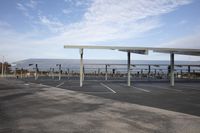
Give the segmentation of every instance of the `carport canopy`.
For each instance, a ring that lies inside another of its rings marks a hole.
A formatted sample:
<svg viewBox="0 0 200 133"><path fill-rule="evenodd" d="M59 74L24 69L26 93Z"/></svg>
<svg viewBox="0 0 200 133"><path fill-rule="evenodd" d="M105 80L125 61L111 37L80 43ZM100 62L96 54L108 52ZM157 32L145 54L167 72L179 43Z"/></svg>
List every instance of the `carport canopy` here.
<svg viewBox="0 0 200 133"><path fill-rule="evenodd" d="M113 46L108 46L90 45L64 45L64 48L80 49L80 87L82 87L84 78L83 71L83 49L103 49L112 50L116 50L124 52L127 52L127 85L130 86L131 84L131 79L130 81L131 75L131 68L130 70L131 62L130 64L131 58L131 53L142 54L143 54L147 55L149 51L151 51L161 53L169 53L170 55L170 67L171 65L170 74L170 85L173 86L174 86L174 54L189 55L196 56L200 56L200 49L195 49L177 48L167 48L149 47L131 47Z"/></svg>

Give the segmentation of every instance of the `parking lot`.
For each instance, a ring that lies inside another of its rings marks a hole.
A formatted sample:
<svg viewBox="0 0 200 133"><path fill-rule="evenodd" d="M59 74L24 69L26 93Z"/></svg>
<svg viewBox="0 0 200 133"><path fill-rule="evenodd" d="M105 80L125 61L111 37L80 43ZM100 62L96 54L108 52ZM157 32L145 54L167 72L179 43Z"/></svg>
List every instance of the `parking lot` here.
<svg viewBox="0 0 200 133"><path fill-rule="evenodd" d="M149 81L143 80L138 80L132 81L131 87L127 86L126 80L118 79L105 81L97 78L94 80L88 77L86 79L84 82L83 87L79 87L79 82L78 78L73 78L69 79L67 78L63 78L59 81L55 76L55 79L51 79L50 77L41 77L37 80L34 80L34 78L24 78L23 80L29 83L33 82L38 84L51 86L74 91L88 94L105 98L116 100L123 102L133 103L147 106L159 108L188 114L200 116L200 84L199 80L179 80L175 82L175 87L170 87L169 81L163 80L153 80Z"/></svg>
<svg viewBox="0 0 200 133"><path fill-rule="evenodd" d="M34 133L67 133L72 133L76 132L83 133L87 132L92 133L130 133L134 132L149 133L167 133L199 133L200 128L199 126L200 122L199 85L199 81L191 81L187 83L180 81L176 84L176 87L170 87L168 81L164 81L160 82L156 81L134 81L130 88L128 87L125 80L111 80L107 81L95 79L97 80L88 79L84 81L83 87L79 87L79 80L75 79L65 79L59 80L46 77L41 77L34 81L34 78L14 79L15 78L0 79L0 132L5 133L15 132L20 133L25 133L29 132Z"/></svg>

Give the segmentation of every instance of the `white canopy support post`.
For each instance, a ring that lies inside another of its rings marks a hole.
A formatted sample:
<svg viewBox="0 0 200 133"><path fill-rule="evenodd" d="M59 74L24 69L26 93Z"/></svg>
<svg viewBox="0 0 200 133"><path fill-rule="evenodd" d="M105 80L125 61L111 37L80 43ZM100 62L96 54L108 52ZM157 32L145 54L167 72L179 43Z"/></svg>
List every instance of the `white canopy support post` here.
<svg viewBox="0 0 200 133"><path fill-rule="evenodd" d="M61 80L61 64L59 64L59 80Z"/></svg>
<svg viewBox="0 0 200 133"><path fill-rule="evenodd" d="M61 64L56 64L56 66L60 67L58 69L59 73L58 77L60 81L61 79Z"/></svg>
<svg viewBox="0 0 200 133"><path fill-rule="evenodd" d="M61 80L61 63L59 66L59 80Z"/></svg>
<svg viewBox="0 0 200 133"><path fill-rule="evenodd" d="M131 56L130 51L128 51L127 54L128 61L127 59L128 63L127 61L127 71L128 81L127 79L128 82L127 83L129 87L131 85L130 76L130 54Z"/></svg>
<svg viewBox="0 0 200 133"><path fill-rule="evenodd" d="M85 68L83 64L83 82L85 78Z"/></svg>
<svg viewBox="0 0 200 133"><path fill-rule="evenodd" d="M80 52L80 87L82 87L83 83L83 49L81 48L79 52Z"/></svg>
<svg viewBox="0 0 200 133"><path fill-rule="evenodd" d="M170 53L170 85L173 86L174 86L174 53Z"/></svg>
<svg viewBox="0 0 200 133"><path fill-rule="evenodd" d="M105 80L107 80L107 69L108 65L106 63L105 68Z"/></svg>

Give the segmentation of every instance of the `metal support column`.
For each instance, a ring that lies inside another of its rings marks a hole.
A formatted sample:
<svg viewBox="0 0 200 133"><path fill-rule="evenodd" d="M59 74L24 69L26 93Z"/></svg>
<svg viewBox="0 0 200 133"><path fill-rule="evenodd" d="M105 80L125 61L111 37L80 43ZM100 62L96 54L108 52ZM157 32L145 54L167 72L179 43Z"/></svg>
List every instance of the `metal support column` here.
<svg viewBox="0 0 200 133"><path fill-rule="evenodd" d="M151 65L148 65L148 75L150 75L151 71Z"/></svg>
<svg viewBox="0 0 200 133"><path fill-rule="evenodd" d="M181 78L183 77L182 74L183 76L182 68L181 70Z"/></svg>
<svg viewBox="0 0 200 133"><path fill-rule="evenodd" d="M38 66L39 65L35 64L35 80L39 79L38 78L38 73L37 75L38 70Z"/></svg>
<svg viewBox="0 0 200 133"><path fill-rule="evenodd" d="M127 52L127 56L128 60L127 65L127 74L128 78L127 83L129 87L131 85L130 74L131 73L130 70L130 59L131 61L130 57L131 59L130 54L131 56L130 52Z"/></svg>
<svg viewBox="0 0 200 133"><path fill-rule="evenodd" d="M2 64L2 77L4 77L4 57L3 55Z"/></svg>
<svg viewBox="0 0 200 133"><path fill-rule="evenodd" d="M191 68L190 70L190 65L188 65L188 77L190 80L190 74L191 70L190 72Z"/></svg>
<svg viewBox="0 0 200 133"><path fill-rule="evenodd" d="M85 67L83 65L83 82L85 79Z"/></svg>
<svg viewBox="0 0 200 133"><path fill-rule="evenodd" d="M61 63L59 66L59 80L61 80Z"/></svg>
<svg viewBox="0 0 200 133"><path fill-rule="evenodd" d="M142 80L143 76L143 69L141 69L141 73L140 77Z"/></svg>
<svg viewBox="0 0 200 133"><path fill-rule="evenodd" d="M52 79L54 79L54 68L52 68Z"/></svg>
<svg viewBox="0 0 200 133"><path fill-rule="evenodd" d="M106 63L105 68L105 80L107 80L107 69L108 65Z"/></svg>
<svg viewBox="0 0 200 133"><path fill-rule="evenodd" d="M170 85L173 86L174 86L174 53L170 53L170 67L171 65L170 74Z"/></svg>
<svg viewBox="0 0 200 133"><path fill-rule="evenodd" d="M61 80L61 64L57 64L55 65L59 67L59 80Z"/></svg>
<svg viewBox="0 0 200 133"><path fill-rule="evenodd" d="M82 87L83 83L83 49L80 49L79 53L80 51L80 87Z"/></svg>
<svg viewBox="0 0 200 133"><path fill-rule="evenodd" d="M70 71L68 67L67 71L68 75L68 80L70 76Z"/></svg>

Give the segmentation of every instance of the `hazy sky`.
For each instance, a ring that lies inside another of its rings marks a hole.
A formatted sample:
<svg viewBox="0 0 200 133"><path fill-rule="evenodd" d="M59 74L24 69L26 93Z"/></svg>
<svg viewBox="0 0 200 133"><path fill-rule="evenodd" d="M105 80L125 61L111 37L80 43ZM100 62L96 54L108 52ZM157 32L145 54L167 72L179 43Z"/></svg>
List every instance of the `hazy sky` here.
<svg viewBox="0 0 200 133"><path fill-rule="evenodd" d="M200 0L0 0L0 59L4 55L7 61L15 61L30 58L62 58L71 59L79 58L79 50L65 49L64 50L63 45L70 44L86 44L105 45L136 46L143 47L147 46L156 47L169 47L192 48L200 48ZM96 50L84 50L84 57L88 59L126 59L126 53L114 51ZM132 59L155 59L166 60L170 58L168 54L151 54L148 56L132 54ZM175 56L175 59L180 60L199 60L199 57L185 56Z"/></svg>

